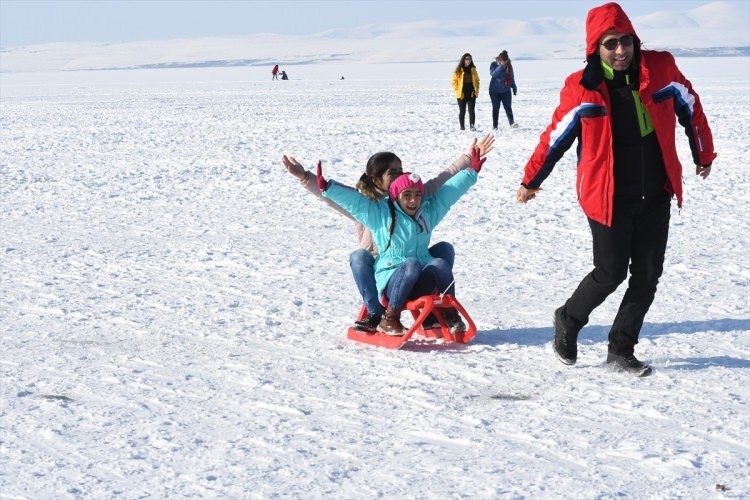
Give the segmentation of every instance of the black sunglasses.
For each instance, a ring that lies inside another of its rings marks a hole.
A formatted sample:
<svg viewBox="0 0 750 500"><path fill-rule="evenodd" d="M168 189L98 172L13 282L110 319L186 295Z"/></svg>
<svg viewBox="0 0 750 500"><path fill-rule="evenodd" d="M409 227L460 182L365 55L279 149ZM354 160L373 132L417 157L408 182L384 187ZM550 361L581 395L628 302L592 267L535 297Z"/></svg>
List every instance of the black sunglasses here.
<svg viewBox="0 0 750 500"><path fill-rule="evenodd" d="M633 35L625 35L619 38L611 38L600 44L608 50L614 50L617 48L618 44L624 47L629 47L633 45L634 39Z"/></svg>

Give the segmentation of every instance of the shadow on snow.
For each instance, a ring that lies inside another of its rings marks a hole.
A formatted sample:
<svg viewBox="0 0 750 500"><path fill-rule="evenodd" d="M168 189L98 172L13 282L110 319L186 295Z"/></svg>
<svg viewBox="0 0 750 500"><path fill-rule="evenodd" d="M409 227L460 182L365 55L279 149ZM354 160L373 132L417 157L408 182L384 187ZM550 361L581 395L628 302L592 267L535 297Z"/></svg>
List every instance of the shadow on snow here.
<svg viewBox="0 0 750 500"><path fill-rule="evenodd" d="M652 339L671 334L691 334L703 332L722 332L745 331L750 330L750 319L731 319L724 319L662 323L644 323L640 337ZM553 334L551 325L547 327L480 330L472 343L490 346L498 346L510 344L530 346L542 346L550 343ZM699 369L711 366L721 366L737 368L750 368L750 360L725 356L693 358L672 361L669 365L683 369ZM579 341L606 342L609 332L610 326L595 325L584 327L579 336Z"/></svg>

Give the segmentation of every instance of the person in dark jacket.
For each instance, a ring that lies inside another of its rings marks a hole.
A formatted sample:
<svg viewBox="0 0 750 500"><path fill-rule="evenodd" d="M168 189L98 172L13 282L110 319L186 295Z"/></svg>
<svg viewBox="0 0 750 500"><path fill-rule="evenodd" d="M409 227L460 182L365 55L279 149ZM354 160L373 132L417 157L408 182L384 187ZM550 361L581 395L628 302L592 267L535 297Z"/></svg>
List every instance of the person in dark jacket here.
<svg viewBox="0 0 750 500"><path fill-rule="evenodd" d="M281 70L281 80L288 80L288 77L284 69L282 72Z"/></svg>
<svg viewBox="0 0 750 500"><path fill-rule="evenodd" d="M511 104L512 104L512 96L517 95L517 89L514 71L509 57L507 51L503 50L490 65L490 72L491 78L489 86L489 93L492 104L492 114L493 130L497 130L498 126L499 112L501 102L505 111L510 127L515 128L519 127L514 120Z"/></svg>
<svg viewBox="0 0 750 500"><path fill-rule="evenodd" d="M610 368L641 376L650 375L652 368L635 357L634 351L645 316L653 301L662 271L667 243L672 196L676 197L678 207L682 207L682 168L676 152L675 131L677 119L685 131L698 175L707 179L715 156L711 132L698 95L680 71L670 53L641 49L639 39L628 17L617 3L608 3L589 10L586 23L586 67L568 77L560 94L560 102L526 167L517 199L524 203L533 197L556 163L577 139L578 143L577 190L579 202L588 219L593 239L593 269L582 281L567 301L554 312L553 348L562 363L573 365L577 359L577 337L592 312L630 275L628 286L610 330L607 363Z"/></svg>

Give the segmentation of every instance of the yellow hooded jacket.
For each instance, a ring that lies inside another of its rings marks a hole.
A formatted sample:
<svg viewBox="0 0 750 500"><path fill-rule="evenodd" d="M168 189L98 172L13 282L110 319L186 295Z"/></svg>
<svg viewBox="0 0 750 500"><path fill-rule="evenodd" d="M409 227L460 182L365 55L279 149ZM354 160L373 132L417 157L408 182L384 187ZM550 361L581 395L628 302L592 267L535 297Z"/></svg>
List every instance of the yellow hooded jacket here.
<svg viewBox="0 0 750 500"><path fill-rule="evenodd" d="M457 99L463 99L463 71L459 72L454 71L452 79L452 86L454 90ZM479 96L480 79L477 71L476 67L472 67L471 70L473 86L474 86L474 95L475 97Z"/></svg>

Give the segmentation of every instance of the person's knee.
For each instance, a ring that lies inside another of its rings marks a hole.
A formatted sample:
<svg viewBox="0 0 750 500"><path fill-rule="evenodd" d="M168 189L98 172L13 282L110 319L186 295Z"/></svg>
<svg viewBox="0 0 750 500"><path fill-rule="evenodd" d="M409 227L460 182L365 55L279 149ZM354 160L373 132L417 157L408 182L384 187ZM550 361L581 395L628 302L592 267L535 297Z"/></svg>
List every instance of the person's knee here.
<svg viewBox="0 0 750 500"><path fill-rule="evenodd" d="M358 249L350 254L349 260L352 270L357 270L365 268L373 269L374 259L372 255L369 251L363 249Z"/></svg>
<svg viewBox="0 0 750 500"><path fill-rule="evenodd" d="M430 247L429 251L433 258L440 258L445 260L452 266L455 259L455 250L452 244L445 242L440 242Z"/></svg>
<svg viewBox="0 0 750 500"><path fill-rule="evenodd" d="M407 258L401 266L404 278L410 280L416 280L419 276L422 270L422 266L419 260L415 258Z"/></svg>
<svg viewBox="0 0 750 500"><path fill-rule="evenodd" d="M416 258L408 258L403 262L402 266L404 269L404 271L409 273L420 272L422 267L420 261Z"/></svg>
<svg viewBox="0 0 750 500"><path fill-rule="evenodd" d="M592 274L592 277L596 283L609 293L614 292L627 277L627 268L615 271L602 269L603 268L596 268Z"/></svg>
<svg viewBox="0 0 750 500"><path fill-rule="evenodd" d="M632 269L631 277L628 284L630 289L645 295L651 295L655 294L661 274L661 269L657 270L653 270L650 272L646 271L642 272L636 269Z"/></svg>

